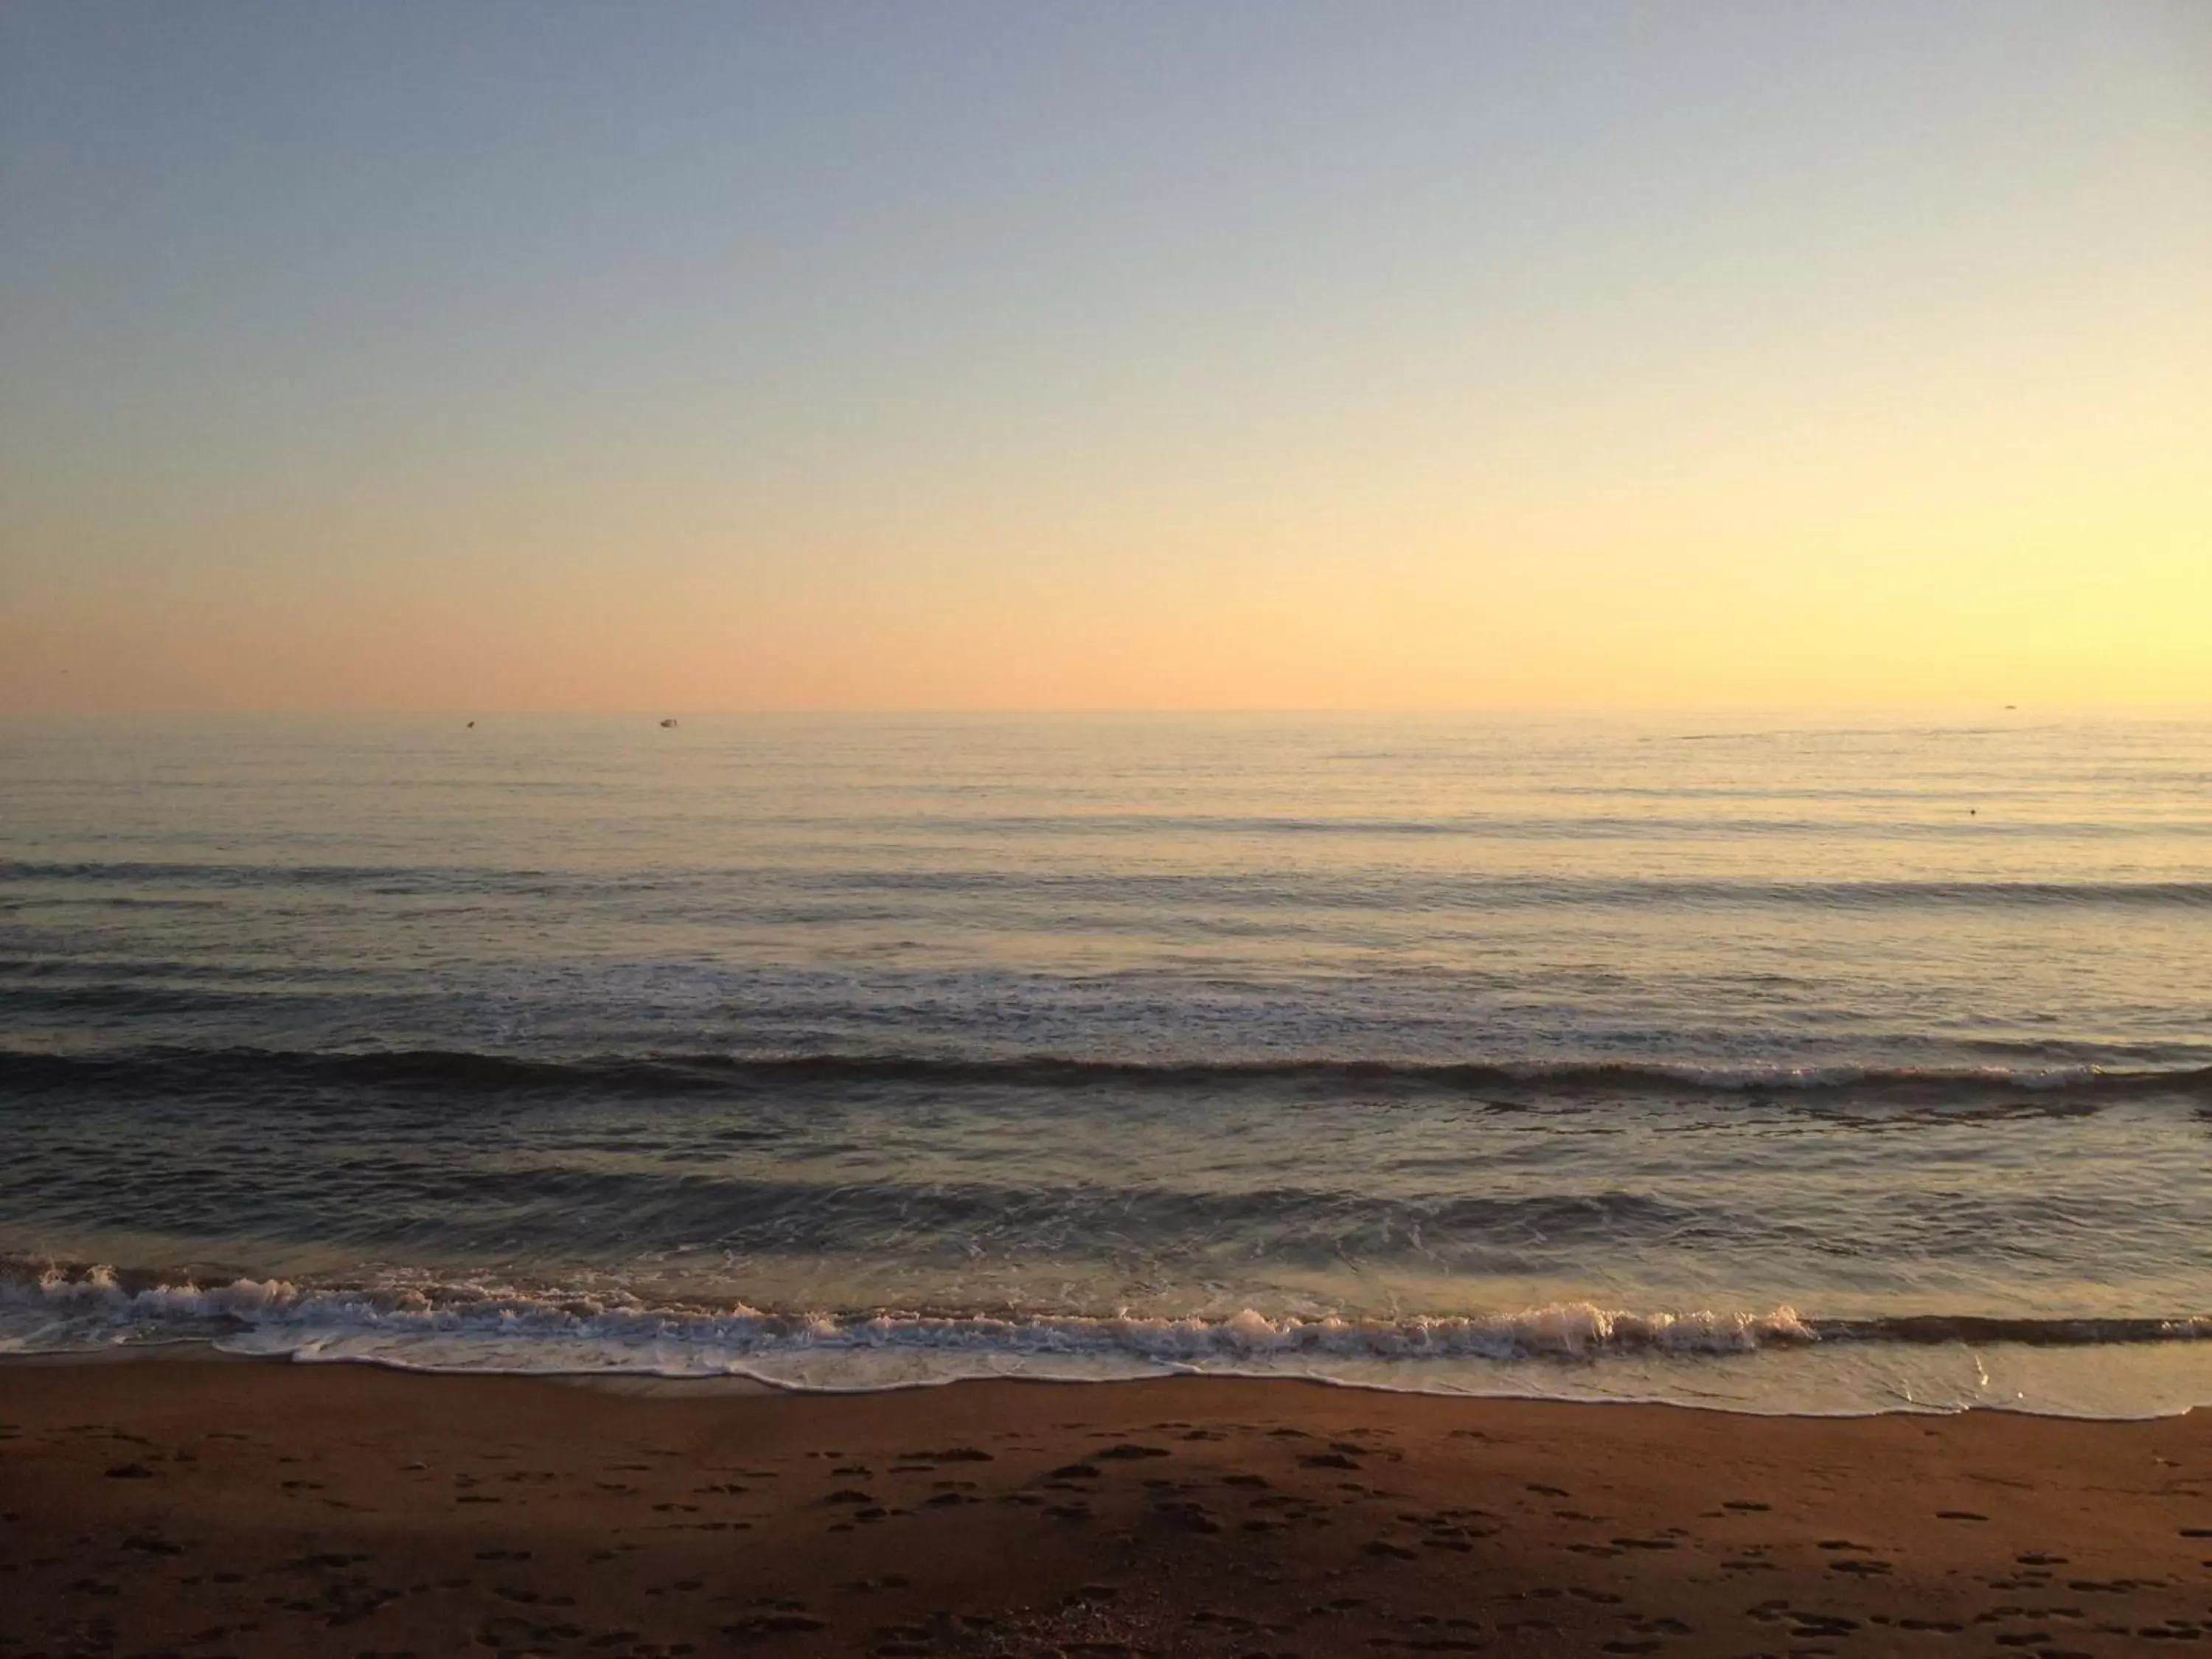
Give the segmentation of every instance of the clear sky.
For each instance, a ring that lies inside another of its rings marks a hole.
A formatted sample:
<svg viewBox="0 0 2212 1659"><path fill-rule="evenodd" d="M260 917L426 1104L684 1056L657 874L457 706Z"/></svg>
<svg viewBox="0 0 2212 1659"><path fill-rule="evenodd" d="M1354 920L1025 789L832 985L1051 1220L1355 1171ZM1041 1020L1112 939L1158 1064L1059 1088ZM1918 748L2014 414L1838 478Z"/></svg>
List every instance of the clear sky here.
<svg viewBox="0 0 2212 1659"><path fill-rule="evenodd" d="M653 3L10 0L0 9L0 709L1314 707L2212 702L2212 3L2118 0L1784 3Z"/></svg>

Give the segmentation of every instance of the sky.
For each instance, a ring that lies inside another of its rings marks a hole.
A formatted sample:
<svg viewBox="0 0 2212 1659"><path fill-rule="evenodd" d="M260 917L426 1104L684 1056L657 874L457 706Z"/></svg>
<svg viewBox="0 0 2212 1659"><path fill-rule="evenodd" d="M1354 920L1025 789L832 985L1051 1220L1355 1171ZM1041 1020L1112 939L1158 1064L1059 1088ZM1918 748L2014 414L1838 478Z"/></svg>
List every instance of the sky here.
<svg viewBox="0 0 2212 1659"><path fill-rule="evenodd" d="M1849 4L1051 0L1006 4L382 0L11 0L0 9L0 710L1442 708L2212 703L2212 6L2197 0L1856 0Z"/></svg>

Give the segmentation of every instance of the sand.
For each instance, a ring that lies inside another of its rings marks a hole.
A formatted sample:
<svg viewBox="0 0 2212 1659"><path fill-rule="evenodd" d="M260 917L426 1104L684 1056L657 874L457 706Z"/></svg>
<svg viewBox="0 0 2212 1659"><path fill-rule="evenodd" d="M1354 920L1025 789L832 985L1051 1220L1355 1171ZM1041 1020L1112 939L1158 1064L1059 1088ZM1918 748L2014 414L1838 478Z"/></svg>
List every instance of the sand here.
<svg viewBox="0 0 2212 1659"><path fill-rule="evenodd" d="M0 1365L0 1655L155 1654L1171 1654L2121 1655L2212 1635L2212 1416L2110 1425L1984 1413L1949 1419L1776 1419L1662 1407L1446 1400L1272 1382L1189 1379L1079 1387L997 1382L849 1398L599 1390L544 1381L201 1359L161 1364Z"/></svg>

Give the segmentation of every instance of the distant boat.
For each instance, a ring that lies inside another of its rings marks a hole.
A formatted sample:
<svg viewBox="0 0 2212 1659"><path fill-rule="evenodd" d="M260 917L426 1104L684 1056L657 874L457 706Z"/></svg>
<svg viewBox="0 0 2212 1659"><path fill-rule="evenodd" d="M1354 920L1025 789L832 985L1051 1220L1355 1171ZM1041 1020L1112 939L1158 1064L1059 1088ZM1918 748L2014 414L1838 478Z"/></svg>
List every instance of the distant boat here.
<svg viewBox="0 0 2212 1659"><path fill-rule="evenodd" d="M664 718L659 723L663 729L675 728L678 723L675 718Z"/></svg>

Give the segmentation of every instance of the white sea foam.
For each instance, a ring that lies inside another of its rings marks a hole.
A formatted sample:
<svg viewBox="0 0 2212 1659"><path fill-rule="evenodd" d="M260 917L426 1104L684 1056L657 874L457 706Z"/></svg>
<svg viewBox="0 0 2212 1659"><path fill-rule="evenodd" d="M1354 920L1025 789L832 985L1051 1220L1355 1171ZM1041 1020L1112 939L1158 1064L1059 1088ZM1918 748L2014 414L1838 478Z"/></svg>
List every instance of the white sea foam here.
<svg viewBox="0 0 2212 1659"><path fill-rule="evenodd" d="M0 1282L0 1352L125 1342L222 1326L226 1340L275 1339L306 1348L356 1335L536 1339L554 1352L586 1344L601 1349L690 1347L707 1356L893 1348L1034 1355L1120 1354L1168 1366L1214 1358L1301 1354L1387 1359L1595 1358L1607 1352L1644 1350L1678 1354L1742 1354L1771 1344L1817 1341L1816 1334L1787 1306L1767 1312L1626 1312L1586 1303L1560 1304L1490 1316L1413 1317L1391 1323L1266 1315L1247 1309L1229 1316L1011 1316L878 1311L852 1315L771 1313L737 1303L717 1308L647 1304L625 1291L538 1291L486 1281L404 1281L380 1286L310 1287L280 1279L127 1285L113 1267L100 1265Z"/></svg>
<svg viewBox="0 0 2212 1659"><path fill-rule="evenodd" d="M855 1391L932 1385L988 1376L1071 1382L1181 1374L1278 1376L1411 1392L1662 1401L1752 1411L1837 1413L1996 1407L2110 1418L2154 1415L2212 1403L2212 1341L2035 1346L2015 1343L1830 1340L1795 1311L1629 1311L1571 1302L1489 1315L1370 1322L1264 1315L1249 1308L1225 1317L1017 1316L912 1311L793 1315L747 1307L653 1305L623 1291L538 1291L491 1281L421 1280L358 1286L313 1286L280 1279L137 1283L106 1267L0 1278L0 1353L57 1353L200 1339L231 1352L317 1362L374 1363L417 1370L746 1378L794 1390ZM2212 1322L2185 1320L2170 1327L2174 1338L2212 1334Z"/></svg>

